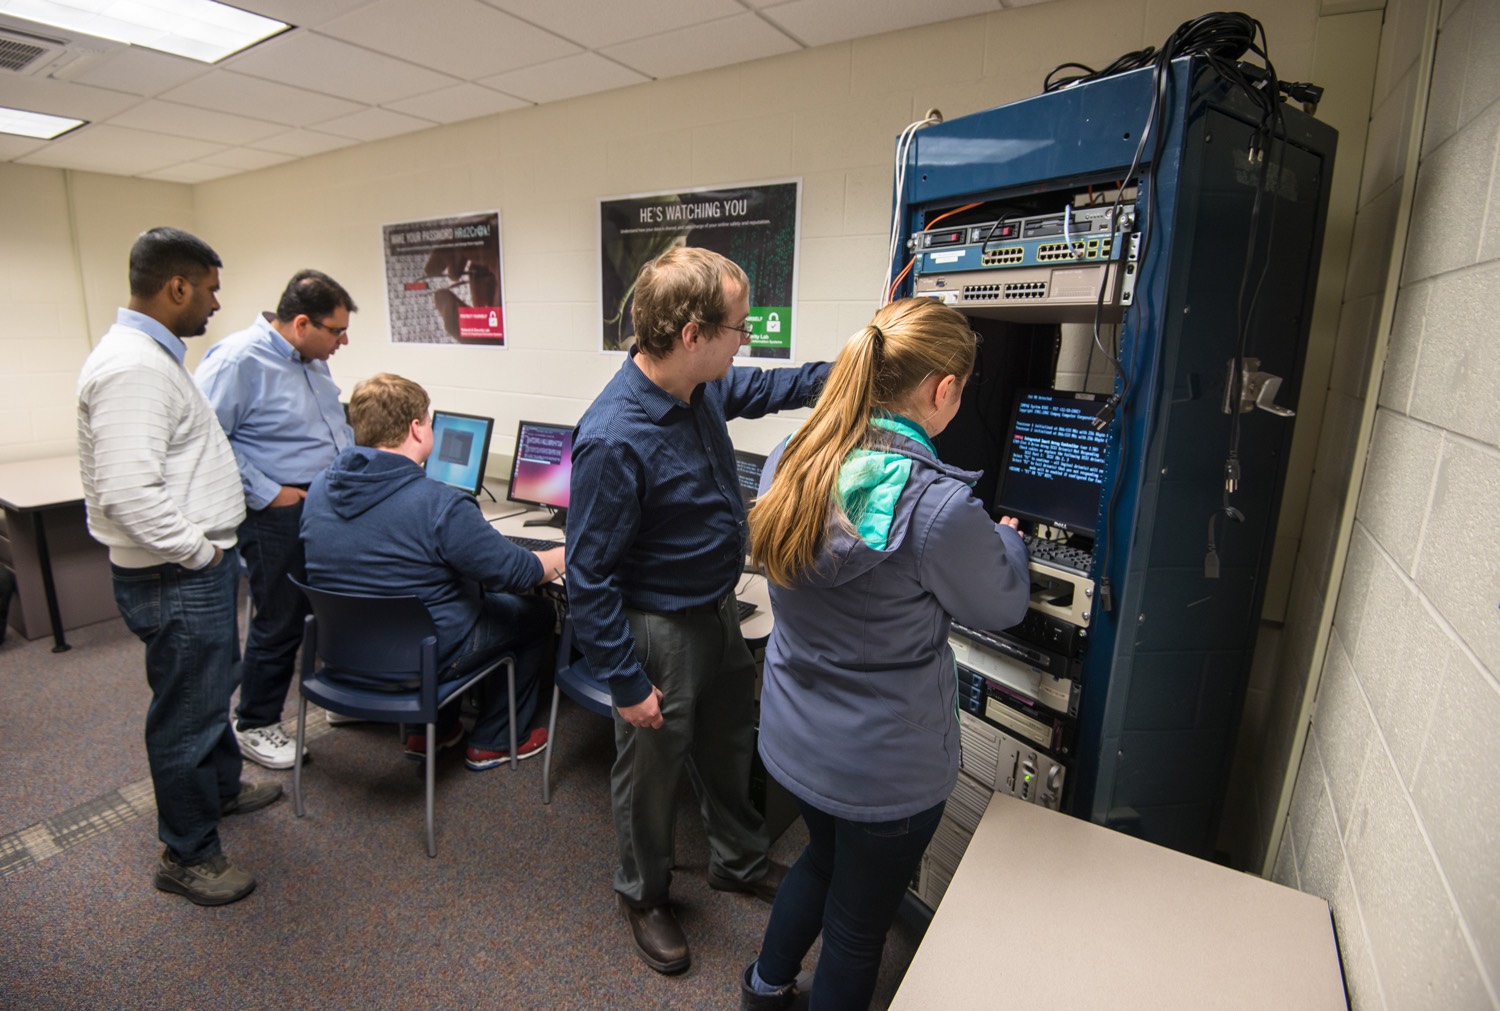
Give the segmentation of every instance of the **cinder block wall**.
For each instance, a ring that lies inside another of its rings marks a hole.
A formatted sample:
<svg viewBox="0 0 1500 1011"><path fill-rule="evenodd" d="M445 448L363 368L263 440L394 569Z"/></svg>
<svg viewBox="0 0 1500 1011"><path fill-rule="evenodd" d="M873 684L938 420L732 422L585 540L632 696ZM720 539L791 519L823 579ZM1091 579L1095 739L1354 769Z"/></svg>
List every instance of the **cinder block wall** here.
<svg viewBox="0 0 1500 1011"><path fill-rule="evenodd" d="M1500 497L1500 331L1494 319L1500 300L1500 65L1500 2L1475 0L1442 3L1426 118L1414 114L1428 0L1397 0L1387 6L1355 246L1345 293L1336 374L1319 465L1331 475L1362 462L1354 458L1366 376L1373 367L1378 400L1314 716L1275 866L1275 879L1326 897L1332 905L1355 1008L1500 1008L1500 864L1491 841L1500 835L1500 577L1500 537L1493 514ZM1391 237L1396 231L1407 138L1415 127L1422 139L1411 217L1386 356L1373 362ZM1324 508L1310 507L1308 526L1332 541L1339 504L1329 495ZM1286 641L1310 643L1309 610L1289 609ZM1294 583L1292 600L1317 601L1311 570Z"/></svg>

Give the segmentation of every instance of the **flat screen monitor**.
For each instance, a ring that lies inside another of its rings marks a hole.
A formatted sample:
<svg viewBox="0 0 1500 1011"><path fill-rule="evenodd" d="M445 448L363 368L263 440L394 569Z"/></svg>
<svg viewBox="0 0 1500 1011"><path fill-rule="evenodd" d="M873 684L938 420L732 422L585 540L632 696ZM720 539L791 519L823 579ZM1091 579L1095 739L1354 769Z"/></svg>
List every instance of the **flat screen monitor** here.
<svg viewBox="0 0 1500 1011"><path fill-rule="evenodd" d="M766 459L765 455L737 449L735 453L737 477L742 498L747 511L752 505L759 492L761 479Z"/></svg>
<svg viewBox="0 0 1500 1011"><path fill-rule="evenodd" d="M1107 398L1093 394L1023 389L1017 393L995 505L996 515L1009 515L1094 537L1102 485L1107 432L1094 429L1093 424Z"/></svg>
<svg viewBox="0 0 1500 1011"><path fill-rule="evenodd" d="M571 471L572 426L521 420L518 425L513 462L507 498L511 501L533 506L547 507L559 516L564 515L569 502Z"/></svg>
<svg viewBox="0 0 1500 1011"><path fill-rule="evenodd" d="M433 450L427 460L425 469L428 477L477 496L482 488L494 420L489 418L436 410L432 414Z"/></svg>

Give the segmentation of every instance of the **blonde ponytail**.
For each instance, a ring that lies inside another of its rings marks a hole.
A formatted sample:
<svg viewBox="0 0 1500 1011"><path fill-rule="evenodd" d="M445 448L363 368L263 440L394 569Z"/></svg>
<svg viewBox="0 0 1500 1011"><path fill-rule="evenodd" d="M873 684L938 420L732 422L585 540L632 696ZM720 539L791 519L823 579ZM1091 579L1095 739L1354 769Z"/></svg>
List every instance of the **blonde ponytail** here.
<svg viewBox="0 0 1500 1011"><path fill-rule="evenodd" d="M853 449L870 444L873 431L869 423L876 409L887 409L909 396L928 376L952 374L967 378L973 367L976 339L963 315L930 299L905 299L885 305L842 349L808 421L790 438L776 469L772 485L749 512L752 562L761 567L772 582L785 586L814 567L831 519L847 526L851 524L836 502L835 491L841 465Z"/></svg>

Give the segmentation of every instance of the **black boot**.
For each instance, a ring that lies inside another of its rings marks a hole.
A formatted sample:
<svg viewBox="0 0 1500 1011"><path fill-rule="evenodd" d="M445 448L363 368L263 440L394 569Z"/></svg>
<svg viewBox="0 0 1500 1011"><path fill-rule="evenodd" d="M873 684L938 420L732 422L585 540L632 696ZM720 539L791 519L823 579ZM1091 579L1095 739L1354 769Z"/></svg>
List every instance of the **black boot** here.
<svg viewBox="0 0 1500 1011"><path fill-rule="evenodd" d="M808 1007L809 995L798 990L796 982L789 983L779 988L773 994L761 994L754 991L750 985L751 974L756 963L752 962L743 972L741 983L741 1011L801 1011Z"/></svg>

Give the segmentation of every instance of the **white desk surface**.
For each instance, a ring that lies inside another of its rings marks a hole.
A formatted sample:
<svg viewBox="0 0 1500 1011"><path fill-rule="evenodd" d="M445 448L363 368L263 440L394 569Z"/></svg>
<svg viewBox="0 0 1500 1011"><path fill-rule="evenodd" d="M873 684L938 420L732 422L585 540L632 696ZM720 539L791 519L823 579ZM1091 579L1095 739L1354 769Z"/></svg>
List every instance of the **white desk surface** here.
<svg viewBox="0 0 1500 1011"><path fill-rule="evenodd" d="M1345 1010L1346 1003L1329 909L1325 900L1011 798L994 796L890 1007L894 1011L977 1008L1108 1008L1113 1011L1193 1009L1264 1011Z"/></svg>
<svg viewBox="0 0 1500 1011"><path fill-rule="evenodd" d="M543 510L526 510L525 506L505 500L505 487L503 483L491 482L487 484L498 500L493 502L486 496L481 495L479 500L483 514L497 530L506 535L561 541L565 540L562 528L541 525L528 527L524 522L546 515ZM736 585L735 591L738 598L756 604L757 610L741 623L741 631L747 641L754 642L768 637L773 627L768 591L764 577L744 574Z"/></svg>
<svg viewBox="0 0 1500 1011"><path fill-rule="evenodd" d="M0 463L0 506L22 511L48 508L84 502L84 494L76 453L68 455L16 462Z"/></svg>

